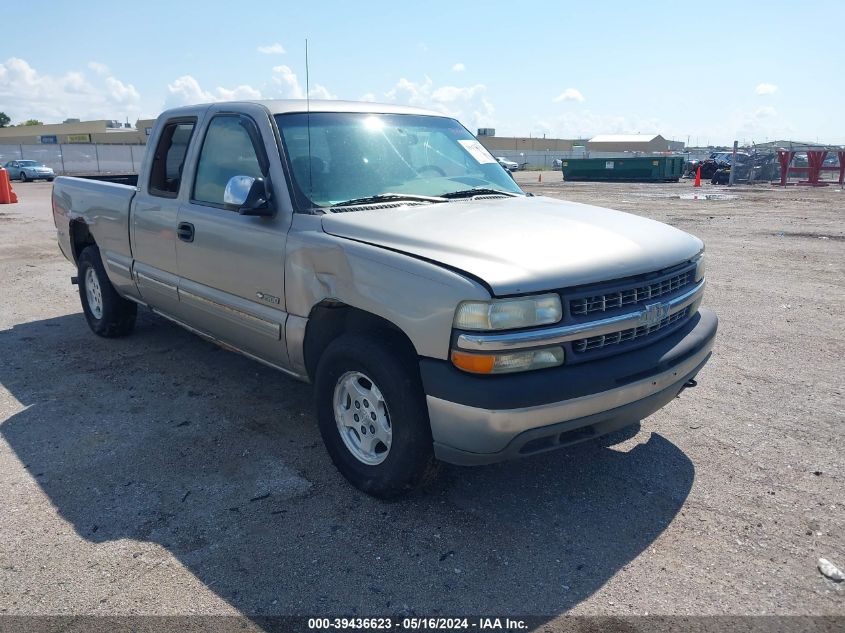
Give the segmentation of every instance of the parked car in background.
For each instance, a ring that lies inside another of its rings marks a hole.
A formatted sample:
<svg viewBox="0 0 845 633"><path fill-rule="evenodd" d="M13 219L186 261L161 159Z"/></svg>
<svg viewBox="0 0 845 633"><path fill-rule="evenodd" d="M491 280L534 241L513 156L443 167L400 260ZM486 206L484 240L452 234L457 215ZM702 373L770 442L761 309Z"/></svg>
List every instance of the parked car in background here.
<svg viewBox="0 0 845 633"><path fill-rule="evenodd" d="M55 174L53 169L35 160L14 160L6 162L4 167L9 173L10 180L18 180L22 182L27 182L33 180L40 180L54 181Z"/></svg>
<svg viewBox="0 0 845 633"><path fill-rule="evenodd" d="M495 157L497 162L506 169L510 171L515 171L519 169L519 164L513 161L508 160L503 157Z"/></svg>

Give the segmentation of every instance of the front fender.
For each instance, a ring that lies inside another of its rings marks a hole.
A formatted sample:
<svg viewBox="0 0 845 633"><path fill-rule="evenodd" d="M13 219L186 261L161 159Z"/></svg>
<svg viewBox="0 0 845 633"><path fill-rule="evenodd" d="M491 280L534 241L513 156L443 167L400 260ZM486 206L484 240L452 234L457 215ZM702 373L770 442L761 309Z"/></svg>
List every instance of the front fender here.
<svg viewBox="0 0 845 633"><path fill-rule="evenodd" d="M386 319L408 336L419 356L443 359L448 358L454 311L460 301L472 299L490 299L490 294L482 285L455 271L444 268L433 263L365 243L329 235L322 231L318 216L296 215L287 242L285 281L287 306L290 315L307 318L314 306L328 298Z"/></svg>

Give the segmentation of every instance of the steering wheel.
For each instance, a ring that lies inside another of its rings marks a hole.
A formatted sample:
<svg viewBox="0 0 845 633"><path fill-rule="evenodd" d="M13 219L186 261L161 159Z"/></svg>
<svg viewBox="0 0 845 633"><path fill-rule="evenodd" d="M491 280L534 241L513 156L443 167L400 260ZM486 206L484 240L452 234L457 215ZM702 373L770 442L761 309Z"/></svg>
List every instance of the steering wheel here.
<svg viewBox="0 0 845 633"><path fill-rule="evenodd" d="M420 176L424 171L433 171L438 175L442 177L446 177L446 172L441 168L435 165L428 164L430 165L425 165L416 170Z"/></svg>

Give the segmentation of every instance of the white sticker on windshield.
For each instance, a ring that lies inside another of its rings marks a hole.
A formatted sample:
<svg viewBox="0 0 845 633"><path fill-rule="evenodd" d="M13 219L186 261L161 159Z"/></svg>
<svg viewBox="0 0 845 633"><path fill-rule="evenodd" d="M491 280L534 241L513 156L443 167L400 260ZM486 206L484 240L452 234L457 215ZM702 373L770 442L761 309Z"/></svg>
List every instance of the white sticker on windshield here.
<svg viewBox="0 0 845 633"><path fill-rule="evenodd" d="M478 140L459 140L458 142L462 145L467 152L469 152L476 161L481 164L493 163L497 161L484 147Z"/></svg>

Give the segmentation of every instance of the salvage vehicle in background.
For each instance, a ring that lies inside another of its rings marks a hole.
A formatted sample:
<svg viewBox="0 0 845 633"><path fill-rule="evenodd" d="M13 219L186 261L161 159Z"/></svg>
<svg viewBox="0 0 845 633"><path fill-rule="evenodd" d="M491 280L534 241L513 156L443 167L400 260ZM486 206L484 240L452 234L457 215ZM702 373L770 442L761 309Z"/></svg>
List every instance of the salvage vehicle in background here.
<svg viewBox="0 0 845 633"><path fill-rule="evenodd" d="M509 160L504 157L496 157L496 161L503 167L511 172L519 169L519 164L513 161Z"/></svg>
<svg viewBox="0 0 845 633"><path fill-rule="evenodd" d="M669 402L688 386L710 357L717 326L716 314L701 307L705 283L704 246L701 240L665 224L626 213L525 194L485 148L456 120L418 108L334 101L271 101L211 104L168 110L157 119L136 186L58 177L51 197L59 247L75 266L83 312L92 332L107 338L131 333L139 304L199 335L313 385L319 429L332 461L350 482L369 494L387 498L430 481L440 461L469 465L490 463L576 444L638 422Z"/></svg>
<svg viewBox="0 0 845 633"><path fill-rule="evenodd" d="M54 181L55 174L53 169L35 160L13 160L7 162L3 166L8 172L10 180L18 180L22 182L26 182L34 180L41 180Z"/></svg>
<svg viewBox="0 0 845 633"><path fill-rule="evenodd" d="M756 151L749 154L745 153L737 154L736 174L734 182L763 182L776 180L780 178L781 168L775 152L763 152L757 153ZM722 185L730 183L730 172L734 169L729 161L719 165L715 172L710 176L711 184Z"/></svg>
<svg viewBox="0 0 845 633"><path fill-rule="evenodd" d="M697 169L701 167L701 177L704 179L712 179L718 170L730 167L732 160L732 152L712 152L707 160L699 161L689 161L686 165L686 170L685 177L694 177ZM740 165L748 159L748 154L741 152L737 154L737 161Z"/></svg>

